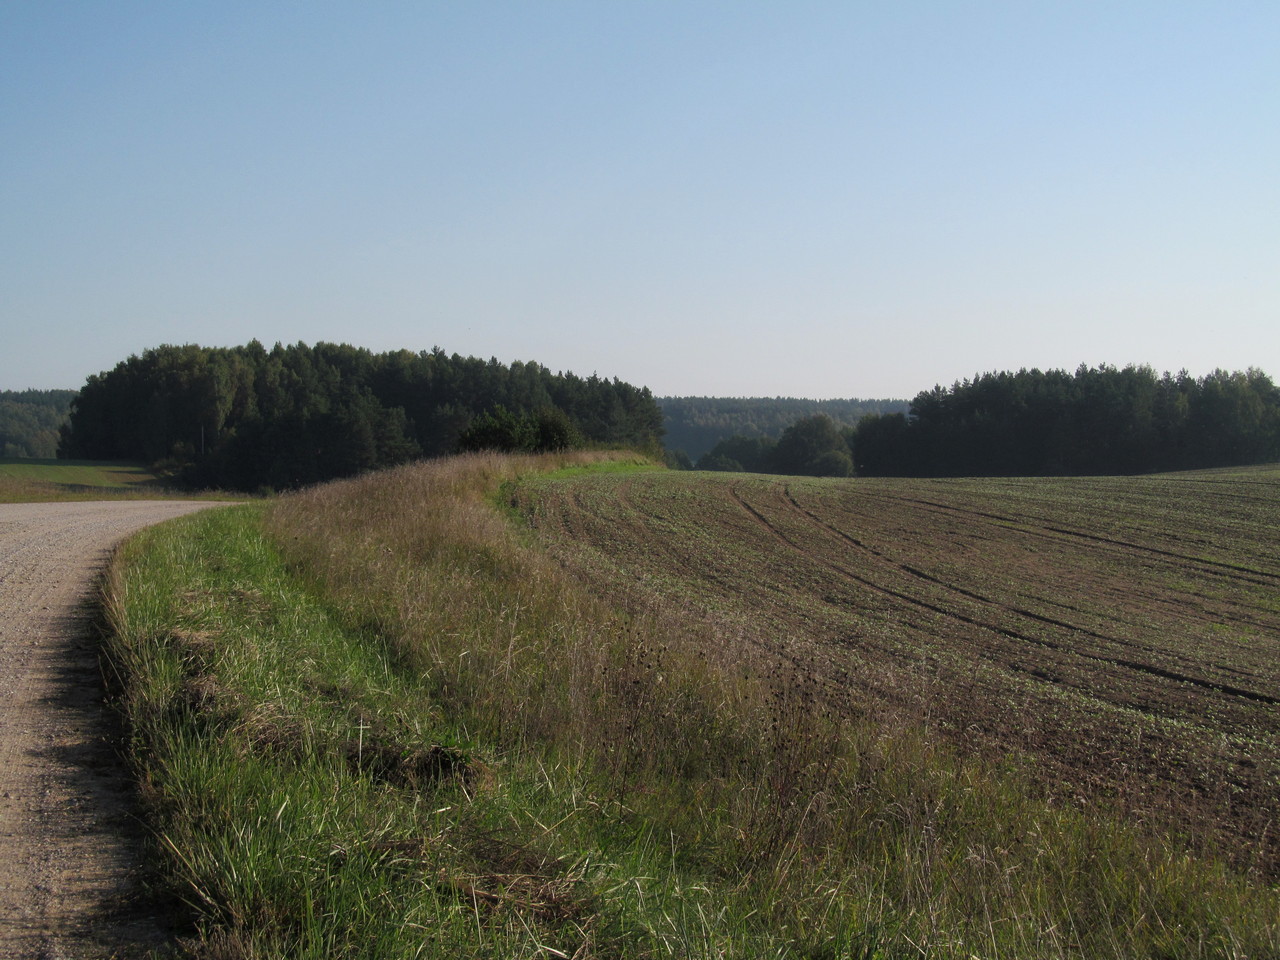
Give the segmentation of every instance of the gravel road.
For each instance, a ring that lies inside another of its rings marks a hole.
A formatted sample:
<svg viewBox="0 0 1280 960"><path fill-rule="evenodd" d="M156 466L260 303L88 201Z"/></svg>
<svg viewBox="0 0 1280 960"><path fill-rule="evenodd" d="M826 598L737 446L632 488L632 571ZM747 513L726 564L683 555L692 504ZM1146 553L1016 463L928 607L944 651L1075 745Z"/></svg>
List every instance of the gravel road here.
<svg viewBox="0 0 1280 960"><path fill-rule="evenodd" d="M103 687L95 648L88 634L88 600L93 580L120 539L145 526L213 505L173 500L75 503L0 504L0 957L14 960L130 956L161 938L159 923L131 905L137 874L136 831L131 813L132 786L106 738L112 725L103 708Z"/></svg>

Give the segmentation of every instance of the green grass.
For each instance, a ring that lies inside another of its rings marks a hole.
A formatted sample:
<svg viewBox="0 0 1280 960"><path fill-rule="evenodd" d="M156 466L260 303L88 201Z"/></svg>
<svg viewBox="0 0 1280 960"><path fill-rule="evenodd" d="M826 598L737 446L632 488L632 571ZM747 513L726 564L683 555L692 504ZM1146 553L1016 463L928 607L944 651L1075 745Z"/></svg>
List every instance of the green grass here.
<svg viewBox="0 0 1280 960"><path fill-rule="evenodd" d="M68 486L113 488L118 489L157 483L157 477L140 464L111 461L49 460L10 458L0 458L0 477Z"/></svg>
<svg viewBox="0 0 1280 960"><path fill-rule="evenodd" d="M164 481L141 464L117 461L50 460L11 458L0 458L0 503L74 501L120 499L243 499L242 495L230 494L220 491L191 492L178 490L165 485Z"/></svg>
<svg viewBox="0 0 1280 960"><path fill-rule="evenodd" d="M1172 846L1150 843L1102 810L1052 806L1031 798L1018 771L957 759L919 729L851 724L823 710L796 666L758 657L671 604L625 613L606 606L510 525L492 502L496 489L526 472L592 466L591 459L475 457L397 469L263 504L205 513L148 531L122 550L105 589L112 632L109 650L153 837L159 888L189 907L191 955L208 958L267 957L1240 957L1274 955L1280 948L1277 895Z"/></svg>
<svg viewBox="0 0 1280 960"><path fill-rule="evenodd" d="M165 492L156 477L140 465L119 462L72 461L5 458L0 460L0 503L37 502L133 498L165 496Z"/></svg>
<svg viewBox="0 0 1280 960"><path fill-rule="evenodd" d="M549 472L545 475L550 478L565 478L578 476L621 473L626 474L651 471L662 471L666 468L642 455L630 457L624 456L614 459L564 466Z"/></svg>

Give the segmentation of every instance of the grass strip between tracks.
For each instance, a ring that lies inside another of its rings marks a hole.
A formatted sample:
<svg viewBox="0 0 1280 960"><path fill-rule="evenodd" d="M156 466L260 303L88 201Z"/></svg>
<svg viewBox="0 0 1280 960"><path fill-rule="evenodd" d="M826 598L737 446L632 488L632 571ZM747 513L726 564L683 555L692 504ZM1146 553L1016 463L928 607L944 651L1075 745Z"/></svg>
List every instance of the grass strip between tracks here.
<svg viewBox="0 0 1280 960"><path fill-rule="evenodd" d="M650 611L625 615L602 605L527 540L493 502L500 485L528 471L591 467L592 457L509 458L474 456L369 475L265 504L209 512L148 531L121 550L104 589L112 634L108 645L153 840L161 888L188 906L193 924L186 948L197 957L1099 957L1246 957L1280 952L1276 891L1252 887L1220 866L1142 839L1102 812L1052 807L1026 798L1015 773L958 761L913 729L854 728L825 714L791 664L766 662L656 599Z"/></svg>

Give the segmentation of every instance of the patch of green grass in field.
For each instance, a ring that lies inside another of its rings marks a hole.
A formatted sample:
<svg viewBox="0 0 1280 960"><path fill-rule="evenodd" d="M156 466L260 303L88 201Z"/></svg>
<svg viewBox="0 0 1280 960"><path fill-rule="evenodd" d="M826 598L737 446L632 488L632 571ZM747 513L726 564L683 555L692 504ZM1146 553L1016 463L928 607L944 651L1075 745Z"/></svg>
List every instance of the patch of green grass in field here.
<svg viewBox="0 0 1280 960"><path fill-rule="evenodd" d="M628 473L647 471L664 471L666 467L643 455L638 454L633 456L620 456L615 459L603 459L588 463L565 466L549 472L546 476L554 478L563 478L586 475Z"/></svg>
<svg viewBox="0 0 1280 960"><path fill-rule="evenodd" d="M156 476L140 464L111 461L48 460L10 458L0 458L0 476L68 486L117 488L126 488L141 484L153 484L157 482Z"/></svg>
<svg viewBox="0 0 1280 960"><path fill-rule="evenodd" d="M231 494L221 491L184 491L165 486L164 481L141 464L115 461L40 460L34 459L0 458L0 503L46 502L127 499L247 499L241 494Z"/></svg>
<svg viewBox="0 0 1280 960"><path fill-rule="evenodd" d="M1017 775L959 761L913 730L845 727L822 710L805 678L731 648L718 661L689 643L711 638L681 623L678 610L625 615L594 600L547 557L524 546L490 503L496 488L523 472L566 466L565 461L474 457L390 471L290 497L269 509L256 506L209 512L149 530L122 550L106 588L111 653L164 889L193 910L193 957L564 957L589 958L1206 957L1263 956L1279 947L1274 892L1257 890L1214 864L1143 842L1107 816L1043 805L1024 796Z"/></svg>
<svg viewBox="0 0 1280 960"><path fill-rule="evenodd" d="M35 502L127 498L163 495L158 479L142 465L122 462L51 460L0 458L0 502Z"/></svg>
<svg viewBox="0 0 1280 960"><path fill-rule="evenodd" d="M584 462L572 463L544 473L539 471L539 476L549 479L566 479L583 476L629 474L643 472L666 471L666 467L643 454L601 453L592 456ZM500 482L490 495L490 503L502 513L507 520L518 526L523 526L526 519L514 499L516 482L510 479Z"/></svg>

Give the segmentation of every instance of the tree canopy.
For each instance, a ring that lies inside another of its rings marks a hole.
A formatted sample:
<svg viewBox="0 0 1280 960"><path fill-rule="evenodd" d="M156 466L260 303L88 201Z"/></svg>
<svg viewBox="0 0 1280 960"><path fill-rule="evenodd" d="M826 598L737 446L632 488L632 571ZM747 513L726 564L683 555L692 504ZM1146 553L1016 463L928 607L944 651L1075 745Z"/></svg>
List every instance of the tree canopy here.
<svg viewBox="0 0 1280 960"><path fill-rule="evenodd" d="M486 445L484 424L512 420L532 425L538 449L587 443L656 449L662 434L662 414L649 391L620 381L555 373L535 363L503 363L434 351L375 353L345 344L279 345L269 351L256 341L241 347L161 346L130 357L109 371L90 377L74 402L59 443L59 456L95 459L133 459L155 464L194 484L240 489L288 488L456 450ZM511 437L490 431L491 444L504 447Z"/></svg>
<svg viewBox="0 0 1280 960"><path fill-rule="evenodd" d="M1197 380L1184 373L1158 375L1148 366L1081 366L1072 374L1060 370L987 373L946 388L938 387L915 396L908 415L868 416L859 422L853 436L856 469L861 475L956 476L1124 474L1240 465L1280 460L1280 391L1266 374L1256 368L1241 372L1216 371Z"/></svg>
<svg viewBox="0 0 1280 960"><path fill-rule="evenodd" d="M699 469L838 476L1006 476L1122 474L1232 466L1280 460L1280 390L1260 369L1234 373L1219 370L1197 380L1184 373L1158 375L1148 366L1112 367L1080 367L1073 374L1058 370L991 373L919 393L905 410L864 415L854 427L843 427L821 414L797 420L778 438L738 435L721 440L698 460Z"/></svg>

